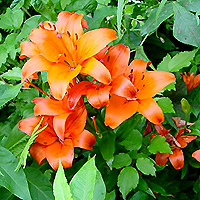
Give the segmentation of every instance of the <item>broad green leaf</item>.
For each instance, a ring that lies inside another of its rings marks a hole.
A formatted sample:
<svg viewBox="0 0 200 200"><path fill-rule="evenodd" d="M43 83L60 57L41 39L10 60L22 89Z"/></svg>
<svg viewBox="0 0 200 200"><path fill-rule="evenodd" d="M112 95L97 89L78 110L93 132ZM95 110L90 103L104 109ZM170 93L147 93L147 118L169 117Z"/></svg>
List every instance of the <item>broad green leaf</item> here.
<svg viewBox="0 0 200 200"><path fill-rule="evenodd" d="M73 200L90 200L93 198L93 194L95 186L96 176L97 172L95 164L95 156L92 158L83 165L79 171L75 174L70 183L70 187L73 198Z"/></svg>
<svg viewBox="0 0 200 200"><path fill-rule="evenodd" d="M106 191L106 187L101 174L97 168L95 169L97 170L95 184L93 195L93 200L101 200L105 199Z"/></svg>
<svg viewBox="0 0 200 200"><path fill-rule="evenodd" d="M187 67L192 63L189 61L193 60L194 57L197 51L196 49L192 51L187 51L181 52L175 55L170 61L168 65L168 68L170 72L174 72L178 71L183 68L186 67Z"/></svg>
<svg viewBox="0 0 200 200"><path fill-rule="evenodd" d="M185 8L190 11L196 12L199 11L200 0L179 0L178 3Z"/></svg>
<svg viewBox="0 0 200 200"><path fill-rule="evenodd" d="M15 67L10 70L8 70L8 72L3 73L1 76L6 79L10 80L14 80L18 81L21 80L21 68L17 67Z"/></svg>
<svg viewBox="0 0 200 200"><path fill-rule="evenodd" d="M46 2L39 0L31 0L31 4L36 11L45 17L49 20L54 21L56 20L56 13L54 9L54 5L52 1L50 0L44 1Z"/></svg>
<svg viewBox="0 0 200 200"><path fill-rule="evenodd" d="M120 154L114 156L114 161L113 159L112 167L116 168L117 169L127 166L129 166L131 164L132 160L129 155L124 153L120 153Z"/></svg>
<svg viewBox="0 0 200 200"><path fill-rule="evenodd" d="M33 200L36 199L48 200L52 200L54 198L53 195L52 189L52 185L45 175L42 172L35 168L30 167L26 167L25 172L27 179L30 191L31 196Z"/></svg>
<svg viewBox="0 0 200 200"><path fill-rule="evenodd" d="M167 139L163 136L160 135L156 136L151 140L150 146L149 144L148 149L151 153L156 154L157 152L164 153L172 153L171 149L168 143L165 140Z"/></svg>
<svg viewBox="0 0 200 200"><path fill-rule="evenodd" d="M155 21L157 21L154 23L158 24L158 20L159 16L161 13L163 9L165 4L167 1L168 0L161 0L160 4L157 10L156 15Z"/></svg>
<svg viewBox="0 0 200 200"><path fill-rule="evenodd" d="M115 200L116 198L115 190L111 191L111 192L106 194L106 196L105 200Z"/></svg>
<svg viewBox="0 0 200 200"><path fill-rule="evenodd" d="M134 150L139 150L141 148L143 139L142 135L138 130L134 129L133 129L130 131L129 132L126 138L121 142L119 143L124 146L125 146L126 149L131 151Z"/></svg>
<svg viewBox="0 0 200 200"><path fill-rule="evenodd" d="M103 7L98 9L94 11L94 15L93 18L89 18L87 19L89 28L91 31L91 29L95 29L100 27L101 23L105 17L113 15L115 15L117 10L116 7L106 6L107 7Z"/></svg>
<svg viewBox="0 0 200 200"><path fill-rule="evenodd" d="M138 158L136 161L136 165L139 171L140 170L143 174L148 175L156 176L155 171L156 173L156 170L153 163L149 160L151 159L145 158L141 157L143 158Z"/></svg>
<svg viewBox="0 0 200 200"><path fill-rule="evenodd" d="M0 28L5 29L13 30L14 28L14 26L12 18L12 10L9 8L7 9L5 14L1 14L0 17Z"/></svg>
<svg viewBox="0 0 200 200"><path fill-rule="evenodd" d="M97 9L108 6L108 4L112 1L110 0L97 0L98 4Z"/></svg>
<svg viewBox="0 0 200 200"><path fill-rule="evenodd" d="M157 70L169 72L169 62L171 61L171 57L168 53L163 59L159 65L158 64Z"/></svg>
<svg viewBox="0 0 200 200"><path fill-rule="evenodd" d="M183 43L198 47L200 47L200 34L199 36L200 29L200 25L197 25L197 23L195 15L188 11L178 3L177 2L173 2L173 7L175 14L174 19L173 34L176 39Z"/></svg>
<svg viewBox="0 0 200 200"><path fill-rule="evenodd" d="M127 194L133 189L135 189L137 187L139 180L139 175L136 169L132 167L127 167L123 169L120 173L118 177L118 181L117 184L121 193L122 193L123 199L126 199Z"/></svg>
<svg viewBox="0 0 200 200"><path fill-rule="evenodd" d="M27 182L26 177L22 169L18 170L20 171L15 171L15 169L17 165L17 160L11 152L10 152L6 149L2 147L0 147L0 161L1 159L0 166L0 185L4 187L10 191L13 194L22 199L31 200L30 192L29 191Z"/></svg>
<svg viewBox="0 0 200 200"><path fill-rule="evenodd" d="M60 4L62 9L64 10L66 6L70 4L71 2L71 0L60 0Z"/></svg>
<svg viewBox="0 0 200 200"><path fill-rule="evenodd" d="M5 187L0 187L0 196L2 200L14 200L14 196L15 197L11 192L8 192L10 191L4 188Z"/></svg>
<svg viewBox="0 0 200 200"><path fill-rule="evenodd" d="M99 148L102 155L104 159L105 160L107 161L113 158L113 155L115 151L115 136L114 134L110 132L108 134L107 132L102 134L103 136L101 140L99 142Z"/></svg>
<svg viewBox="0 0 200 200"><path fill-rule="evenodd" d="M27 38L29 33L30 33L32 29L37 27L40 21L41 15L35 15L31 17L25 21L21 30L21 31L17 37L16 40L18 40L18 41L24 38Z"/></svg>
<svg viewBox="0 0 200 200"><path fill-rule="evenodd" d="M13 10L12 16L13 22L13 24L16 29L19 29L22 24L24 16L24 12L23 11L19 9L20 10L16 9L18 10Z"/></svg>
<svg viewBox="0 0 200 200"><path fill-rule="evenodd" d="M142 191L139 191L135 193L130 200L149 200L149 195L148 195Z"/></svg>
<svg viewBox="0 0 200 200"><path fill-rule="evenodd" d="M163 112L164 113L175 113L175 110L174 110L172 102L170 98L166 97L162 97L160 98L156 98L158 104L161 108Z"/></svg>
<svg viewBox="0 0 200 200"><path fill-rule="evenodd" d="M97 6L97 4L96 0L82 0L76 1L78 0L72 0L70 4L66 6L66 8L65 9L70 12L74 12L75 10L75 12L79 10L79 11L82 10L85 12L94 12Z"/></svg>
<svg viewBox="0 0 200 200"><path fill-rule="evenodd" d="M61 163L60 161L59 163L59 167L54 180L53 186L53 190L55 198L55 200L72 200L72 195L70 191L70 188L67 182L67 179L66 179L62 164Z"/></svg>
<svg viewBox="0 0 200 200"><path fill-rule="evenodd" d="M121 30L122 20L123 9L124 5L124 0L118 0L117 13L117 24L118 36L120 40L122 36Z"/></svg>
<svg viewBox="0 0 200 200"><path fill-rule="evenodd" d="M141 34L144 35L153 33L159 26L160 24L171 16L173 15L172 3L169 3L167 4L163 6L163 5L159 8L154 8L150 14L149 18L147 20L143 26L141 28Z"/></svg>
<svg viewBox="0 0 200 200"><path fill-rule="evenodd" d="M12 2L10 6L10 8L14 10L15 8L16 10L21 8L24 4L24 1L26 0L16 0L12 1Z"/></svg>
<svg viewBox="0 0 200 200"><path fill-rule="evenodd" d="M8 54L4 45L2 44L0 44L0 68L2 64L5 63L8 56Z"/></svg>
<svg viewBox="0 0 200 200"><path fill-rule="evenodd" d="M16 97L20 90L23 84L22 82L21 84L15 85L17 86L7 85L0 85L0 107L1 107L9 101Z"/></svg>

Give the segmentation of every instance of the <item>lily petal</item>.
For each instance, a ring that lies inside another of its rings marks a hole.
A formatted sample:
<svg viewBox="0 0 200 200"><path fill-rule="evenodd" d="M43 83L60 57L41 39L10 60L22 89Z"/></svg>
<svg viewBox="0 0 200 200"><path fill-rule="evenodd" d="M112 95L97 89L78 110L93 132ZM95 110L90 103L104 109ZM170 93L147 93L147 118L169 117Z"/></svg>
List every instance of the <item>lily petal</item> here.
<svg viewBox="0 0 200 200"><path fill-rule="evenodd" d="M163 166L167 163L168 159L168 157L172 154L167 153L163 153L157 152L155 158L155 160L158 165L162 165Z"/></svg>
<svg viewBox="0 0 200 200"><path fill-rule="evenodd" d="M124 98L116 95L112 95L110 99L110 102L106 109L105 120L105 124L106 126L110 126L113 129L120 125L122 122L129 118L136 113L138 109L138 105L139 105L137 101L128 101Z"/></svg>
<svg viewBox="0 0 200 200"><path fill-rule="evenodd" d="M47 160L52 168L55 170L57 170L59 165L59 160L61 160L61 162L64 168L67 168L72 166L72 163L74 155L74 149L72 140L68 139L65 139L64 143L62 144L58 141L57 141L51 145L47 146L46 149L46 156Z"/></svg>
<svg viewBox="0 0 200 200"><path fill-rule="evenodd" d="M69 135L73 137L75 137L75 136L80 134L84 129L86 123L87 111L84 105L81 106L76 108L76 110L70 115L69 116L67 119L65 126L65 137L69 136Z"/></svg>
<svg viewBox="0 0 200 200"><path fill-rule="evenodd" d="M46 148L47 146L37 143L35 143L31 145L30 149L30 153L33 157L39 164L40 165L41 165L46 156L45 153L46 155Z"/></svg>
<svg viewBox="0 0 200 200"><path fill-rule="evenodd" d="M70 13L66 11L63 11L59 13L57 19L58 17L58 21L55 24L57 28L59 33L63 33L68 34L72 37L70 38L75 41L76 40L84 33L81 22L82 22L83 16L83 14L71 13ZM77 33L77 37L76 35Z"/></svg>
<svg viewBox="0 0 200 200"><path fill-rule="evenodd" d="M110 73L106 67L100 62L94 58L93 57L89 59L82 64L82 66L81 73L83 74L90 75L98 81L104 84L109 84L111 81L111 77Z"/></svg>
<svg viewBox="0 0 200 200"><path fill-rule="evenodd" d="M181 136L177 138L177 142L181 145L181 148L185 148L187 145L189 143L197 138L197 136Z"/></svg>
<svg viewBox="0 0 200 200"><path fill-rule="evenodd" d="M192 154L192 158L193 156L199 163L200 161L200 149L196 151Z"/></svg>
<svg viewBox="0 0 200 200"><path fill-rule="evenodd" d="M182 167L183 169L184 163L184 156L182 150L179 148L175 148L175 150L173 150L173 154L169 156L169 159L173 167L177 170L181 169Z"/></svg>
<svg viewBox="0 0 200 200"><path fill-rule="evenodd" d="M21 43L20 45L21 51L21 53L19 57L21 59L27 58L25 57L29 56L27 57L31 58L36 55L40 54L40 52L36 45L32 42L28 41L25 41Z"/></svg>
<svg viewBox="0 0 200 200"><path fill-rule="evenodd" d="M23 132L29 135L30 137L32 133L35 128L39 123L41 119L41 117L31 117L29 118L24 119L20 121L19 120L18 127L22 132Z"/></svg>
<svg viewBox="0 0 200 200"><path fill-rule="evenodd" d="M33 29L30 34L29 37L30 40L35 43L38 48L46 59L52 62L58 62L61 55L65 54L67 55L68 53L65 48L66 48L61 37L57 37L57 31L51 31L44 29Z"/></svg>
<svg viewBox="0 0 200 200"><path fill-rule="evenodd" d="M44 98L43 100L38 102L35 106L34 109L34 113L36 116L39 115L53 115L53 116L62 114L66 113L66 110L63 109L63 101L51 100L53 99L48 98Z"/></svg>
<svg viewBox="0 0 200 200"><path fill-rule="evenodd" d="M63 64L57 63L59 64L52 65L48 72L47 76L48 82L50 86L51 92L54 97L59 100L62 100L65 94L70 81L78 75L81 70L81 66L79 65L74 69L70 70L70 69L69 65L65 64Z"/></svg>
<svg viewBox="0 0 200 200"><path fill-rule="evenodd" d="M129 47L126 46L122 44L117 44L117 45L110 48L107 53L104 59L104 64L110 72L111 74L112 79L114 79L118 76L124 73L126 70L127 69L130 56L130 51Z"/></svg>
<svg viewBox="0 0 200 200"><path fill-rule="evenodd" d="M135 85L137 89L139 89L137 96L140 99L147 99L152 97L163 89L164 87L173 82L176 80L174 74L168 72L160 71L149 71L144 74L144 79L136 84Z"/></svg>
<svg viewBox="0 0 200 200"><path fill-rule="evenodd" d="M96 139L94 135L93 134L86 130L85 130L79 135L76 136L78 137L73 138L74 147L78 147L89 150L93 150L92 149L96 141Z"/></svg>
<svg viewBox="0 0 200 200"><path fill-rule="evenodd" d="M77 48L78 62L81 63L85 60L95 55L109 43L114 40L117 39L116 33L114 30L105 28L100 28L102 29L97 29L90 31L89 31L81 36L79 40L77 42Z"/></svg>
<svg viewBox="0 0 200 200"><path fill-rule="evenodd" d="M71 114L69 113L65 113L60 115L54 116L53 121L53 126L56 133L59 138L64 141L65 125L65 124L67 117Z"/></svg>
<svg viewBox="0 0 200 200"><path fill-rule="evenodd" d="M46 71L48 71L51 66L52 63L47 60L41 55L37 55L33 57L26 62L23 67L21 71L21 79L23 83L26 78L30 78L30 76L37 72Z"/></svg>
<svg viewBox="0 0 200 200"><path fill-rule="evenodd" d="M141 100L139 100L139 105L138 112L139 112L152 123L160 125L164 120L164 115L161 109L153 98L149 98L151 99Z"/></svg>
<svg viewBox="0 0 200 200"><path fill-rule="evenodd" d="M109 102L109 95L111 88L111 86L106 86L102 87L96 84L93 84L93 87L87 90L87 91L86 95L89 103L94 107L98 109L105 105L107 105Z"/></svg>
<svg viewBox="0 0 200 200"><path fill-rule="evenodd" d="M131 82L131 81L127 79L127 78L122 75L118 76L112 83L112 87L111 92L112 93L125 98L128 100L135 100L136 98L137 93L137 89L135 87Z"/></svg>

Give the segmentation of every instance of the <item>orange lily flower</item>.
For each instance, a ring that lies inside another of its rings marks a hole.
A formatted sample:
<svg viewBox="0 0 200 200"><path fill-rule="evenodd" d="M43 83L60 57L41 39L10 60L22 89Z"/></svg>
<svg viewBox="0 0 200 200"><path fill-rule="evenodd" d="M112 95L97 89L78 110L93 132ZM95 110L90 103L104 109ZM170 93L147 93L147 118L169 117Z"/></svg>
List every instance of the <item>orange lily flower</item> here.
<svg viewBox="0 0 200 200"><path fill-rule="evenodd" d="M76 104L82 95L86 95L89 103L94 107L98 109L99 108L109 103L109 96L111 88L112 83L112 81L110 85L106 85L102 83L98 83L98 84L91 82L87 81L83 81L77 84L69 90L69 97L67 101L69 108L72 109L76 106ZM99 52L99 53L95 55L95 58L99 60L109 71L111 75L111 79L113 80L114 79L119 75L123 74L128 64L130 52L130 49L122 44L117 44L116 46L110 47L106 47ZM106 53L107 49L109 51Z"/></svg>
<svg viewBox="0 0 200 200"><path fill-rule="evenodd" d="M187 87L187 91L188 93L193 89L197 87L200 83L200 74L199 74L196 76L194 76L194 73L191 73L190 75L189 71L187 75L186 72L183 74L180 75L182 76L185 83Z"/></svg>
<svg viewBox="0 0 200 200"><path fill-rule="evenodd" d="M106 67L93 56L97 53L109 43L117 38L114 30L105 28L97 29L84 33L83 27L87 28L87 24L82 14L72 13L74 14L64 11L58 15L58 19L56 23L45 22L44 24L40 24L40 28L34 29L31 32L29 36L30 42L26 41L21 44L21 53L20 58L23 58L27 56L31 58L25 63L22 69L22 83L25 79L30 78L38 72L43 71L48 71L47 76L52 95L57 99L61 100L64 96L69 83L74 78L80 73L84 75L90 75L96 79L96 80L105 84L109 84L111 80L110 74Z"/></svg>
<svg viewBox="0 0 200 200"><path fill-rule="evenodd" d="M58 100L54 99L51 97L45 98L41 97L37 97L32 100L36 104L34 108L34 114L37 116L42 115L49 116L53 116L53 126L56 133L58 137L62 140L64 140L64 135L66 131L66 121L69 121L71 117L75 113L79 116L79 120L81 120L81 123L85 126L86 121L87 113L85 106L82 99L79 102L74 109L75 110L69 110L69 108L67 106L67 100L68 96L66 94L65 96L62 100Z"/></svg>
<svg viewBox="0 0 200 200"><path fill-rule="evenodd" d="M166 138L166 142L168 142L170 146L173 153L174 154L156 152L156 156L155 159L157 164L159 165L163 165L164 166L167 162L168 158L171 163L173 167L177 170L181 169L184 165L184 155L182 149L186 147L188 143L189 143L197 138L197 136L187 136L183 135L185 130L185 129L183 128L179 129L175 136L175 139L169 132L169 130L167 130L162 126L164 125L154 125L156 129L157 132L161 135L165 136ZM187 133L191 131L188 129L186 129Z"/></svg>
<svg viewBox="0 0 200 200"><path fill-rule="evenodd" d="M47 128L42 131L38 135L36 139L36 143L32 144L30 148L30 153L36 160L40 164L42 164L43 160L46 158L50 165L54 170L57 170L59 165L59 159L65 169L72 166L72 162L74 157L74 147L79 147L84 149L91 150L96 141L95 136L84 128L85 123L82 123L82 121L77 113L73 113L69 119L66 123L65 127L66 126L64 138L62 141L57 135L53 127L53 117L45 117L39 129L43 127L48 124ZM34 129L42 118L39 115L38 117L33 117L22 120L19 123L19 129L29 135L31 135Z"/></svg>
<svg viewBox="0 0 200 200"><path fill-rule="evenodd" d="M137 112L141 113L143 115L151 122L155 124L159 124L164 121L164 117L163 113L161 109L156 102L152 97L166 86L171 83L175 81L175 76L171 73L166 72L162 71L146 71L146 67L152 62L148 61L143 61L139 59L134 59L130 65L125 67L125 73L116 77L112 82L111 96L109 105L107 106L105 118L105 124L112 128L116 128L118 126L124 121L129 118Z"/></svg>

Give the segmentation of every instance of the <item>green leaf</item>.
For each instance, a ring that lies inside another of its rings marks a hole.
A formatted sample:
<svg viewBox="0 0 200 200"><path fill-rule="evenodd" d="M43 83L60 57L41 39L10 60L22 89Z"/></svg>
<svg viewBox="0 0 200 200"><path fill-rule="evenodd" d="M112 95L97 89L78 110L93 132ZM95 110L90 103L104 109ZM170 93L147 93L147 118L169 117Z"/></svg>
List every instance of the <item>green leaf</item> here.
<svg viewBox="0 0 200 200"><path fill-rule="evenodd" d="M53 190L55 198L55 200L72 200L72 195L70 191L70 188L67 182L67 179L66 179L62 164L61 163L60 161L59 163L59 167L54 180L53 186Z"/></svg>
<svg viewBox="0 0 200 200"><path fill-rule="evenodd" d="M149 200L149 195L148 195L142 191L139 191L135 193L130 200Z"/></svg>
<svg viewBox="0 0 200 200"><path fill-rule="evenodd" d="M120 40L122 36L121 31L122 20L122 16L124 4L124 0L118 0L117 13L117 24L118 36Z"/></svg>
<svg viewBox="0 0 200 200"><path fill-rule="evenodd" d="M160 24L171 16L173 15L172 3L169 3L163 6L161 3L162 6L159 8L154 8L150 14L149 17L145 23L141 28L141 34L144 35L153 33L159 26Z"/></svg>
<svg viewBox="0 0 200 200"><path fill-rule="evenodd" d="M40 21L41 15L35 15L31 17L25 21L22 28L20 33L19 34L16 39L18 41L24 38L27 38L29 33L30 33L32 29L37 27Z"/></svg>
<svg viewBox="0 0 200 200"><path fill-rule="evenodd" d="M65 7L71 3L71 0L60 0L60 4L63 11L65 8Z"/></svg>
<svg viewBox="0 0 200 200"><path fill-rule="evenodd" d="M101 174L97 168L95 169L97 170L95 184L93 195L93 200L101 200L105 199L106 191L106 187Z"/></svg>
<svg viewBox="0 0 200 200"><path fill-rule="evenodd" d="M2 77L8 80L14 80L18 81L21 80L21 68L17 67L15 67L10 70L7 71L9 72L5 72L5 73L1 75Z"/></svg>
<svg viewBox="0 0 200 200"><path fill-rule="evenodd" d="M114 134L110 132L108 134L107 132L102 134L103 136L101 140L99 142L99 148L102 155L104 159L105 160L107 161L113 158L113 155L115 151L115 134Z"/></svg>
<svg viewBox="0 0 200 200"><path fill-rule="evenodd" d="M44 1L46 2L39 0L31 0L31 4L36 11L45 17L49 20L52 21L56 21L56 13L54 9L54 5L52 1L50 0Z"/></svg>
<svg viewBox="0 0 200 200"><path fill-rule="evenodd" d="M19 9L19 11L17 8L15 11L14 9L12 14L13 24L16 29L19 29L22 24L24 16L24 12L23 11Z"/></svg>
<svg viewBox="0 0 200 200"><path fill-rule="evenodd" d="M16 158L6 149L2 147L0 147L0 161L1 159L0 166L0 185L4 187L9 190L12 194L14 194L18 197L22 199L31 200L30 192L29 191L27 182L26 177L22 169L18 170L20 171L15 171L17 164L18 163Z"/></svg>
<svg viewBox="0 0 200 200"><path fill-rule="evenodd" d="M73 198L73 200L89 200L93 198L93 194L95 186L96 176L97 172L95 164L95 157L93 157L83 165L79 171L75 174L70 183L70 187Z"/></svg>
<svg viewBox="0 0 200 200"><path fill-rule="evenodd" d="M159 70L169 72L169 62L171 61L171 57L168 53L163 59L161 63L158 65L157 70Z"/></svg>
<svg viewBox="0 0 200 200"><path fill-rule="evenodd" d="M106 196L105 200L115 200L116 198L115 190L111 191L111 192L106 194Z"/></svg>
<svg viewBox="0 0 200 200"><path fill-rule="evenodd" d="M156 154L157 152L164 153L172 153L171 149L169 145L166 141L166 138L164 136L158 135L159 136L155 136L151 141L150 146L149 144L148 149L151 153Z"/></svg>
<svg viewBox="0 0 200 200"><path fill-rule="evenodd" d="M158 20L159 16L161 13L163 9L165 4L167 1L168 0L161 0L160 4L157 10L156 15L155 21L157 21L154 23L158 24Z"/></svg>
<svg viewBox="0 0 200 200"><path fill-rule="evenodd" d="M101 23L105 17L113 15L115 15L117 10L116 7L106 6L107 7L103 7L98 9L94 11L94 15L93 18L89 18L87 19L90 30L93 29L99 28L101 24Z"/></svg>
<svg viewBox="0 0 200 200"><path fill-rule="evenodd" d="M182 6L186 8L187 10L195 12L199 11L200 0L179 0L178 3Z"/></svg>
<svg viewBox="0 0 200 200"><path fill-rule="evenodd" d="M156 176L155 171L156 173L156 170L153 163L149 160L151 159L145 158L141 157L143 158L138 158L136 161L136 165L139 171L140 170L143 174L148 175Z"/></svg>
<svg viewBox="0 0 200 200"><path fill-rule="evenodd" d="M141 133L137 130L136 129L132 129L127 136L122 142L119 143L124 146L125 146L126 149L131 151L134 150L138 150L140 149L142 145L143 137Z"/></svg>
<svg viewBox="0 0 200 200"><path fill-rule="evenodd" d="M16 10L21 8L24 4L24 1L26 0L16 0L12 1L12 2L10 6L11 9L16 9Z"/></svg>
<svg viewBox="0 0 200 200"><path fill-rule="evenodd" d="M170 98L166 97L160 97L162 98L157 98L155 99L157 102L159 106L160 108L161 106L161 108L164 114L165 113L175 113L175 110L174 110L172 102Z"/></svg>
<svg viewBox="0 0 200 200"><path fill-rule="evenodd" d="M174 19L173 34L175 38L181 42L198 47L200 47L200 34L199 36L200 29L200 25L197 25L196 16L188 11L178 3L177 2L173 2L173 7L175 14ZM183 25L184 23L184 27Z"/></svg>
<svg viewBox="0 0 200 200"><path fill-rule="evenodd" d="M120 153L120 154L114 156L114 160L113 161L112 166L117 169L127 166L129 166L131 164L132 160L129 155L124 153Z"/></svg>
<svg viewBox="0 0 200 200"><path fill-rule="evenodd" d="M53 196L52 188L52 185L45 175L42 172L35 168L30 167L26 167L25 172L27 179L30 190L31 195L32 199L53 200L51 199L55 198Z"/></svg>
<svg viewBox="0 0 200 200"><path fill-rule="evenodd" d="M2 64L5 63L8 56L8 54L4 45L2 44L0 44L0 68Z"/></svg>
<svg viewBox="0 0 200 200"><path fill-rule="evenodd" d="M136 169L132 167L127 167L123 169L120 173L118 177L118 181L117 184L121 193L122 193L123 199L126 199L127 194L133 189L135 189L137 187L139 180L139 175Z"/></svg>
<svg viewBox="0 0 200 200"><path fill-rule="evenodd" d="M0 107L1 107L9 101L16 97L20 90L23 84L22 82L21 84L15 85L17 86L7 85L0 85L0 92L1 96L0 97Z"/></svg>
<svg viewBox="0 0 200 200"><path fill-rule="evenodd" d="M197 51L197 49L196 49L192 51L187 51L181 52L175 55L170 61L168 65L168 68L170 72L174 72L178 71L183 68L186 67L187 67L192 63L189 61L193 60L194 57Z"/></svg>

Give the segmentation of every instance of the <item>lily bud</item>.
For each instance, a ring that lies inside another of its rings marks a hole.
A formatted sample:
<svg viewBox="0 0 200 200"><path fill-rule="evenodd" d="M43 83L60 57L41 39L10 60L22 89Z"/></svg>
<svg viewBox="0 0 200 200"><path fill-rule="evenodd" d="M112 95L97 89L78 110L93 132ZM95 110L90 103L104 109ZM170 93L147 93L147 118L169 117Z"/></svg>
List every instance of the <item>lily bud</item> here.
<svg viewBox="0 0 200 200"><path fill-rule="evenodd" d="M190 112L190 105L188 101L184 98L182 98L181 101L181 106L183 111L187 116Z"/></svg>

